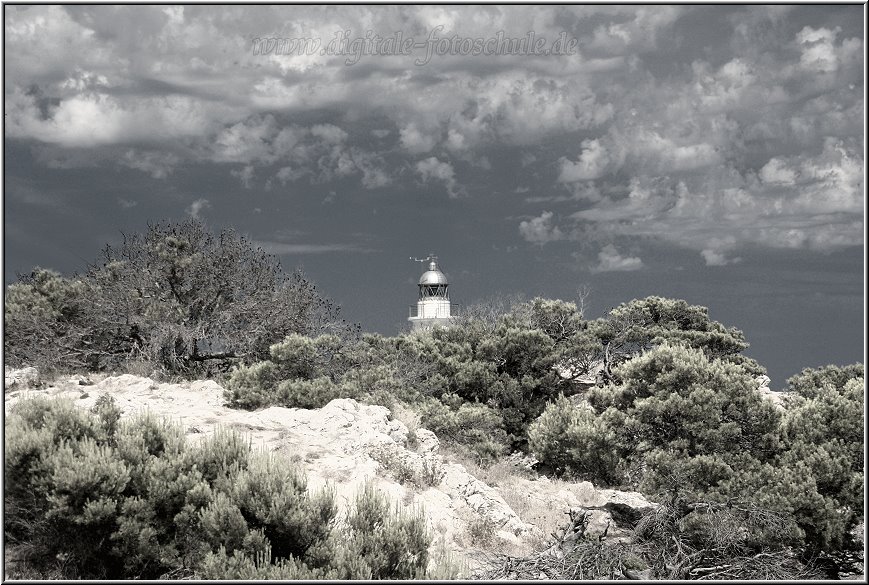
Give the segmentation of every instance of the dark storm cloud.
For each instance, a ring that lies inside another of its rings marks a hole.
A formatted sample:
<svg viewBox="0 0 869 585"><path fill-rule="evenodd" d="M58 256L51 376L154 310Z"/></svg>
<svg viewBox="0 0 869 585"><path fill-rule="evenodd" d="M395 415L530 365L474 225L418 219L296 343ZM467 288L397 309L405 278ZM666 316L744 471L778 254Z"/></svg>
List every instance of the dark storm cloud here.
<svg viewBox="0 0 869 585"><path fill-rule="evenodd" d="M327 257L329 269L312 267L323 286L368 326L389 330L395 324L389 308L369 308L339 274L367 274L362 264L396 274L366 283L369 296L403 304L405 247L479 259L464 266L468 294L493 294L492 286L557 297L582 280L621 284L632 299L658 274L676 269L686 289L711 290L710 273L748 279L759 270L778 275L780 258L798 254L821 258L861 247L864 228L863 9L859 6L75 6L39 6L6 7L6 121L7 225L7 255L17 264L69 265L70 253L50 257L51 243L34 244L24 227L54 226L47 239L66 249L65 236L83 244L156 218L196 216L218 225L234 225L291 262ZM324 46L347 29L353 39L371 31L381 36L466 38L523 37L530 31L550 44L563 34L578 41L576 55L431 55L422 67L426 47L407 55L362 55L349 67L345 55L254 55L254 38L317 38ZM508 284L495 280L496 264L534 263ZM849 283L860 282L859 258L849 252L838 274ZM840 295L824 288L829 280L810 278L808 287L824 298L853 298L853 285ZM62 218L77 218L65 235Z"/></svg>

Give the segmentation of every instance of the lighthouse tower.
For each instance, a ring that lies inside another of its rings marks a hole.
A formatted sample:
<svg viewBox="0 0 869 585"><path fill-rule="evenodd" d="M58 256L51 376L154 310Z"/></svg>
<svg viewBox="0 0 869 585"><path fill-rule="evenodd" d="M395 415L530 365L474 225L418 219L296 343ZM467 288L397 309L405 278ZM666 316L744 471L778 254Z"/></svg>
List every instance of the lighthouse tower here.
<svg viewBox="0 0 869 585"><path fill-rule="evenodd" d="M418 286L419 290L417 304L410 307L410 314L408 319L414 330L437 325L448 325L451 318L451 307L448 289L448 280L437 264L437 256L431 254L425 259L410 258L414 261L428 262L428 270L423 273L419 280Z"/></svg>

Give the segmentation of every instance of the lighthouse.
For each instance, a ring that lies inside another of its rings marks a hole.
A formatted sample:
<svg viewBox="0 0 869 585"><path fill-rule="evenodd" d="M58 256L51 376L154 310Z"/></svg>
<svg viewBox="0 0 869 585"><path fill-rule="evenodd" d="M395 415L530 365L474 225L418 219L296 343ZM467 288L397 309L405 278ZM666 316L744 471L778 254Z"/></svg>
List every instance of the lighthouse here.
<svg viewBox="0 0 869 585"><path fill-rule="evenodd" d="M418 300L416 305L411 305L408 319L414 330L439 325L449 325L451 318L451 306L448 288L449 284L445 274L438 268L437 256L431 254L424 259L410 258L420 262L428 262L428 269L421 276L418 283Z"/></svg>

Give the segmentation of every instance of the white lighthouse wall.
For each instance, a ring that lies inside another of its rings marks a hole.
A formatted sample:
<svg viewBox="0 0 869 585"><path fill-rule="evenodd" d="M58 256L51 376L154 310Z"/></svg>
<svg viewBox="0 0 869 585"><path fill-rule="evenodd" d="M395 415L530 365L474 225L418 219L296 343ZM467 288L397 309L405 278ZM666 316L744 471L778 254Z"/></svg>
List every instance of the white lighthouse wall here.
<svg viewBox="0 0 869 585"><path fill-rule="evenodd" d="M437 318L448 318L451 316L450 309L450 300L441 298L429 298L418 301L418 310L417 317L422 319Z"/></svg>

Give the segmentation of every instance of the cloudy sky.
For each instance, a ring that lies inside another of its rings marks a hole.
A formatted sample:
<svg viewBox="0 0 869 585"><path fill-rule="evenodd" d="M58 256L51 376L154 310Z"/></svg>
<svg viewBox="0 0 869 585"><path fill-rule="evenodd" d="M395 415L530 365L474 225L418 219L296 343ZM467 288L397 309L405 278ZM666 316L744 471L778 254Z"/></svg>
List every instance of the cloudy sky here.
<svg viewBox="0 0 869 585"><path fill-rule="evenodd" d="M71 274L98 257L101 246L156 220L199 217L216 229L232 225L281 258L285 268L301 267L365 329L392 334L403 328L421 268L407 258L436 252L451 281L454 301L468 304L499 293L571 299L583 285L589 288L587 315L595 318L619 303L656 293L708 306L713 318L746 331L752 354L769 368L775 388L803 367L864 360L864 6L413 6L3 6L5 11L4 281L38 264ZM506 39L534 36L550 54L474 54L473 46L498 51L498 32ZM311 39L302 54L254 54L254 39ZM387 40L376 54L340 55L334 48L359 49L368 31ZM418 45L400 55L398 35Z"/></svg>

